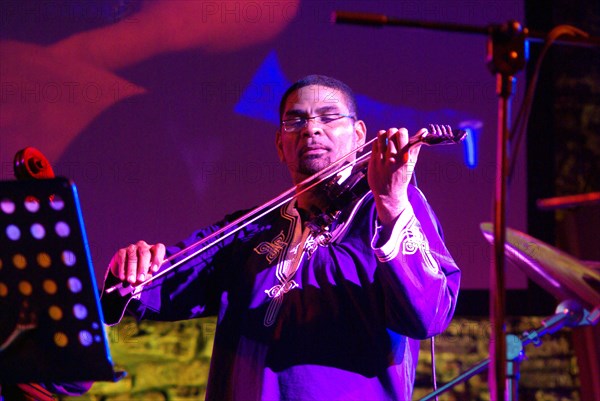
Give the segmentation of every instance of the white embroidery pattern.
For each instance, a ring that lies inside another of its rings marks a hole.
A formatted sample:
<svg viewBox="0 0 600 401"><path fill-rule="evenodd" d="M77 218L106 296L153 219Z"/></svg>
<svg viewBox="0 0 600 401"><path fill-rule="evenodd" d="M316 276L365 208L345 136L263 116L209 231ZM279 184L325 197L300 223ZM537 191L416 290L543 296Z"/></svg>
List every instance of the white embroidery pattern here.
<svg viewBox="0 0 600 401"><path fill-rule="evenodd" d="M278 260L276 268L276 277L279 283L264 291L270 299L271 299L266 312L263 324L268 327L274 324L283 300L285 294L289 291L300 286L292 279L301 261L302 252L298 253L303 237L299 223L299 216L294 216L287 213L284 206L281 210L281 216L290 221L290 225L287 237L281 239L281 252L278 252Z"/></svg>
<svg viewBox="0 0 600 401"><path fill-rule="evenodd" d="M264 322L264 326L268 327L274 324L285 294L292 289L299 287L299 284L292 279L306 255L309 259L319 246L325 246L335 239L345 231L362 203L367 196L366 194L354 207L350 216L335 229L333 233L325 232L315 238L313 232L308 228L302 229L300 222L300 217L294 207L293 202L281 208L281 216L285 219L290 221L290 225L287 236L283 237L281 242L282 248L277 257L276 276L279 283L264 291L270 299L270 302L265 315ZM271 244L275 244L275 240Z"/></svg>
<svg viewBox="0 0 600 401"><path fill-rule="evenodd" d="M258 246L254 248L254 251L259 254L266 254L266 258L269 263L273 262L273 261L287 244L284 240L285 238L282 230L271 242L261 242Z"/></svg>
<svg viewBox="0 0 600 401"><path fill-rule="evenodd" d="M432 256L429 248L429 244L421 227L416 218L413 215L400 235L401 240L402 254L405 255L413 255L419 250L424 260L426 266L432 273L437 274L439 271L439 267L437 262Z"/></svg>
<svg viewBox="0 0 600 401"><path fill-rule="evenodd" d="M307 253L307 258L310 260L312 256L319 246L324 247L328 246L332 239L332 234L328 230L324 230L316 233L311 230L311 231L305 241L304 249Z"/></svg>

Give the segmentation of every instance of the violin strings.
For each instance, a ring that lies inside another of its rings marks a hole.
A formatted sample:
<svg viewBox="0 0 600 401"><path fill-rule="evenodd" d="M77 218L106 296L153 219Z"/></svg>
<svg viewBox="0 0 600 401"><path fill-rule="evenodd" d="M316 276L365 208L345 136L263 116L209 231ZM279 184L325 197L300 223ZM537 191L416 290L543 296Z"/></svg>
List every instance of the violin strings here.
<svg viewBox="0 0 600 401"><path fill-rule="evenodd" d="M293 187L285 191L275 198L258 207L211 234L182 249L164 260L159 267L172 262L179 257L220 235L239 224L237 227L207 245L188 255L157 274L152 276L134 287L130 286L126 288L120 283L107 289L108 294L120 288L121 296L130 292L134 294L140 292L143 286L172 271L182 264L244 228L253 222L269 213L275 209L317 186L327 179L339 174L342 170L367 160L373 151L368 151L346 164L338 165L357 152L361 151L379 138L376 137L359 146L313 175L308 177ZM410 138L406 149L424 140L425 135L417 135Z"/></svg>
<svg viewBox="0 0 600 401"><path fill-rule="evenodd" d="M117 289L122 289L121 295L131 292L135 295L141 290L143 286L172 271L182 264L244 228L253 222L269 213L275 209L317 186L327 179L339 174L343 169L354 166L368 160L372 152L368 151L346 164L338 166L349 157L372 144L379 137L376 137L351 151L326 167L293 187L285 191L275 198L256 208L225 226L209 235L182 249L164 260L159 267L171 262L193 249L198 247L229 230L239 224L237 227L207 245L188 255L157 274L151 277L134 287L125 287L120 283L107 289L106 293L110 293ZM421 134L410 138L406 149L424 140L425 135Z"/></svg>

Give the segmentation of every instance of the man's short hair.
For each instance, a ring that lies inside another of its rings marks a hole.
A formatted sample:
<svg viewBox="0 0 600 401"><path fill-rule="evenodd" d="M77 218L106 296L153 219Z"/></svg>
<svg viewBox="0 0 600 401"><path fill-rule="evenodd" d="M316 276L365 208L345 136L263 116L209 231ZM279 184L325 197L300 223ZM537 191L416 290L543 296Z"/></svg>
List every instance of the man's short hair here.
<svg viewBox="0 0 600 401"><path fill-rule="evenodd" d="M281 99L279 109L280 120L282 119L288 97L295 91L307 86L318 85L331 88L342 93L344 96L350 113L356 116L358 111L354 94L351 88L344 83L334 78L322 75L313 74L304 77L297 81L286 90Z"/></svg>

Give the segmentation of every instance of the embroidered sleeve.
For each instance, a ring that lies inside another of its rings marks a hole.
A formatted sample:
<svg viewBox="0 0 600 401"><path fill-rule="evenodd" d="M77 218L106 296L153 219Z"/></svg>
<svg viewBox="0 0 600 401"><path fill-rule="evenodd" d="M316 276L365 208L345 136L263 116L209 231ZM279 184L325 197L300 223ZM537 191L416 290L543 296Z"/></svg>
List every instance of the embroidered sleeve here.
<svg viewBox="0 0 600 401"><path fill-rule="evenodd" d="M371 243L372 248L380 262L387 262L397 257L401 252L401 255L412 255L419 252L423 259L426 267L433 273L439 272L439 263L433 258L429 249L429 244L424 232L414 214L412 207L407 207L401 214L396 221L388 239L380 238L381 227L377 222L375 233ZM381 242L385 242L380 247L376 246Z"/></svg>
<svg viewBox="0 0 600 401"><path fill-rule="evenodd" d="M374 222L374 229L371 246L379 264L377 269L376 276L381 285L386 313L386 319L389 326L400 333L415 338L426 338L440 333L446 328L453 314L460 283L460 271L445 245L441 236L441 231L436 217L420 191L414 189L408 194L412 206L405 209L394 223L388 238L382 237L383 230Z"/></svg>

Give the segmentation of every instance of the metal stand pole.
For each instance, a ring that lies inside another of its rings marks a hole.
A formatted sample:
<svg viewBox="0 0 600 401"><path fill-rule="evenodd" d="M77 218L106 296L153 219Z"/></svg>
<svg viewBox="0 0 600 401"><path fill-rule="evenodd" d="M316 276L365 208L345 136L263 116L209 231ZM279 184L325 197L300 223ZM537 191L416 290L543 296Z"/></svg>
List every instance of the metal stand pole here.
<svg viewBox="0 0 600 401"><path fill-rule="evenodd" d="M495 74L497 79L498 109L496 177L495 195L493 205L494 227L494 257L490 272L490 318L492 330L490 341L490 357L491 361L489 375L490 400L495 401L509 398L505 388L506 372L505 311L505 280L504 276L505 264L504 248L506 233L506 217L507 181L509 161L508 146L510 115L510 101L513 94L516 81L515 74L525 66L526 59L525 44L525 34L521 25L515 21L511 21L506 24L494 27L488 40L487 65L491 72Z"/></svg>
<svg viewBox="0 0 600 401"><path fill-rule="evenodd" d="M494 227L494 255L493 262L490 268L490 319L492 330L490 334L490 356L491 364L489 374L490 399L494 401L501 399L504 392L506 343L505 338L505 280L504 273L505 265L504 250L506 221L505 221L507 177L506 173L508 165L507 151L508 145L508 123L510 111L510 97L512 93L512 87L515 81L514 77L497 74L497 91L499 96L498 111L497 151L495 196L493 205Z"/></svg>

